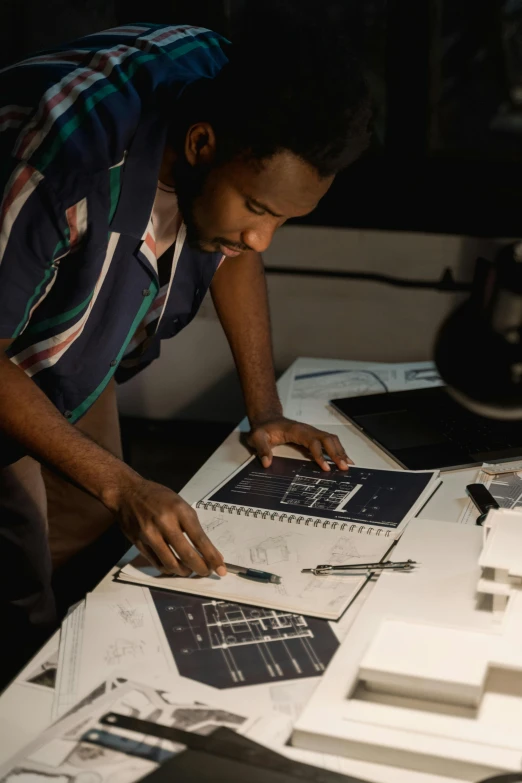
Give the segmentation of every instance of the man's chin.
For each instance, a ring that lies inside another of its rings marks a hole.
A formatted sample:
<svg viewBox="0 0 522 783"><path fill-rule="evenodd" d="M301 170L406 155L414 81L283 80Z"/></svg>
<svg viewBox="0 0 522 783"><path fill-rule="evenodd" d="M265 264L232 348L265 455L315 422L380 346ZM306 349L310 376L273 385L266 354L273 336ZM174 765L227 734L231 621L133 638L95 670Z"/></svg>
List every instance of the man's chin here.
<svg viewBox="0 0 522 783"><path fill-rule="evenodd" d="M187 243L192 249L197 251L203 253L211 254L219 252L219 248L199 239L195 239L191 240L187 238Z"/></svg>

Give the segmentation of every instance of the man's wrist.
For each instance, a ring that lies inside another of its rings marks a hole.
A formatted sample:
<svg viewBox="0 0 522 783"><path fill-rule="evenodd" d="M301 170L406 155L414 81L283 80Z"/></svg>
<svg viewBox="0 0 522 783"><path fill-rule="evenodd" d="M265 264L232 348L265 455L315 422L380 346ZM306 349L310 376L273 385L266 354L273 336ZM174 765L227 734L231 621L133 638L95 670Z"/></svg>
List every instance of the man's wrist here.
<svg viewBox="0 0 522 783"><path fill-rule="evenodd" d="M248 418L252 429L270 421L283 417L283 407L278 399L276 403L275 401L270 405L248 411Z"/></svg>
<svg viewBox="0 0 522 783"><path fill-rule="evenodd" d="M110 473L104 480L97 493L98 498L108 509L114 513L118 512L121 506L123 498L127 495L133 492L134 488L139 482L143 480L141 476L124 463L121 463L121 468Z"/></svg>

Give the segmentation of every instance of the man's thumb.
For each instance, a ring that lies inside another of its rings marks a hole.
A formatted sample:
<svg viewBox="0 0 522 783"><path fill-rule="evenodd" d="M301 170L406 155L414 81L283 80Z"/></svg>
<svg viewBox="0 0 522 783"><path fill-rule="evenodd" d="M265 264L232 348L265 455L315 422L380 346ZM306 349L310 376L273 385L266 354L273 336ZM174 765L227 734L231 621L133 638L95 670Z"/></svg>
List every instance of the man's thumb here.
<svg viewBox="0 0 522 783"><path fill-rule="evenodd" d="M262 463L263 467L268 468L272 462L272 453L269 436L266 432L261 431L256 433L252 443Z"/></svg>

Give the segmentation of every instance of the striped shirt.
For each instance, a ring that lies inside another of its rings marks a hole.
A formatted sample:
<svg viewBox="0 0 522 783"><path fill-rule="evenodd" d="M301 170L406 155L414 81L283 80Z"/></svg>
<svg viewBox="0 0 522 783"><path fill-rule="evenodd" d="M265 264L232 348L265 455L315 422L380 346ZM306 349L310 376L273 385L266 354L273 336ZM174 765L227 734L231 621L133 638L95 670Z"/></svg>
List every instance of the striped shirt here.
<svg viewBox="0 0 522 783"><path fill-rule="evenodd" d="M11 360L25 371L71 423L77 421L95 401L115 373L117 380L124 380L159 356L160 340L175 335L194 318L222 256L197 252L184 243L185 227L180 226L173 255L170 278L158 299L160 284L151 216L169 120L175 110L175 101L186 85L200 78L213 78L226 62L226 41L211 31L196 27L141 24L114 28L37 55L0 72L0 193L0 338L15 338L9 350ZM130 345L139 324L155 322L154 334L132 369L118 368Z"/></svg>

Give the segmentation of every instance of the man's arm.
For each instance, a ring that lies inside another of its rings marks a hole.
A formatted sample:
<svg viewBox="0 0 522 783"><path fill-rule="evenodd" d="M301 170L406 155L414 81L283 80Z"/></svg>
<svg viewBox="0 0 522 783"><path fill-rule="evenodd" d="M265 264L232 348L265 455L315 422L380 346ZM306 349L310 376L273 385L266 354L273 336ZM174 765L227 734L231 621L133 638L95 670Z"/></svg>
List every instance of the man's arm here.
<svg viewBox="0 0 522 783"><path fill-rule="evenodd" d="M193 570L202 575L208 574L209 567L224 573L222 556L212 545L200 526L194 510L175 493L167 488L144 479L123 462L92 441L64 419L35 383L19 368L10 361L5 353L12 340L0 340L0 429L11 438L21 444L30 454L97 498L118 517L124 531L143 553L165 571L185 575ZM187 534L201 555L189 543L183 532Z"/></svg>
<svg viewBox="0 0 522 783"><path fill-rule="evenodd" d="M284 419L276 387L265 274L261 255L253 251L244 253L237 257L225 259L216 273L211 288L212 298L232 351L241 383L248 416L252 430L250 442L262 460L264 466L268 467L272 460L272 447L284 443L294 443L308 448L316 461L325 471L330 469L323 455L323 449L341 469L346 469L350 462L338 438L308 425Z"/></svg>

